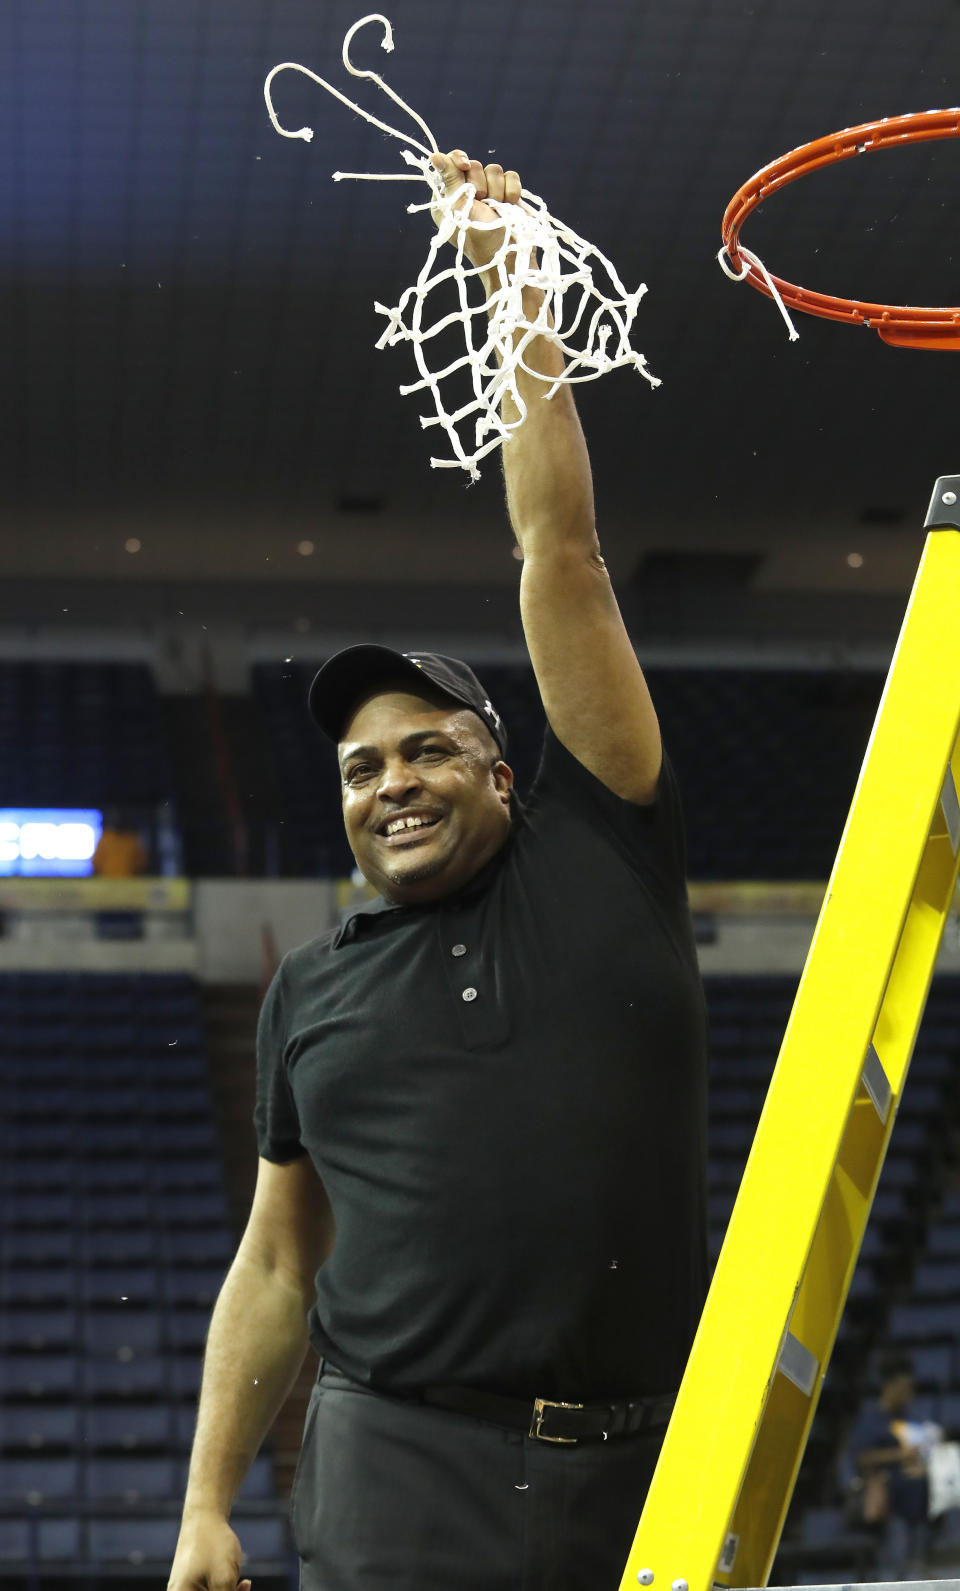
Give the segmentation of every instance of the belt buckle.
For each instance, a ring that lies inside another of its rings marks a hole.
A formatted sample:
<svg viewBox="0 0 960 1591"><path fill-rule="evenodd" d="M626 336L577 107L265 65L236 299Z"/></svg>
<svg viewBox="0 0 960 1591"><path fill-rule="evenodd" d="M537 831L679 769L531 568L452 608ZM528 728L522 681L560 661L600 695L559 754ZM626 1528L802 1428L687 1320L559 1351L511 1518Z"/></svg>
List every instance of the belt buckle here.
<svg viewBox="0 0 960 1591"><path fill-rule="evenodd" d="M552 1407L564 1409L583 1409L584 1404L550 1400L539 1398L534 1400L533 1412L528 1435L539 1440L559 1444L570 1444L577 1445L578 1437L553 1436L542 1433L541 1429L546 1410Z"/></svg>

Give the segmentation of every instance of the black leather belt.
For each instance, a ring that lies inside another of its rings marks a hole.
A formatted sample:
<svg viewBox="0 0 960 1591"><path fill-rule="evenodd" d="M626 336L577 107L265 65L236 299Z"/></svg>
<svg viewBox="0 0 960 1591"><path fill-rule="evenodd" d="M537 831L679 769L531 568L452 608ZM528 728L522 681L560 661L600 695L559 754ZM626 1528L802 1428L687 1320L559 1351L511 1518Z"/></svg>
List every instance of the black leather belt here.
<svg viewBox="0 0 960 1591"><path fill-rule="evenodd" d="M606 1403L579 1404L538 1398L530 1402L466 1388L426 1388L419 1396L422 1402L522 1432L531 1437L554 1443L576 1443L583 1440L597 1440L655 1431L667 1427L676 1395L671 1394Z"/></svg>

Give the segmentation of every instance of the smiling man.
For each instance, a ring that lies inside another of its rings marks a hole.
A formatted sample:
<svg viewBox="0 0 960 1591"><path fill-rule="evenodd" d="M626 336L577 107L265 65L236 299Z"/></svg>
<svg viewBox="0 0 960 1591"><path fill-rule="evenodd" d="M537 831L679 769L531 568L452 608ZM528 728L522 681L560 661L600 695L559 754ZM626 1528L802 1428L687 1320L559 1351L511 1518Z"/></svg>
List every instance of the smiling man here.
<svg viewBox="0 0 960 1591"><path fill-rule="evenodd" d="M615 1591L704 1301L705 1011L686 896L683 820L653 705L612 591L595 533L590 466L569 387L543 403L540 383L524 377L528 418L502 450L510 518L524 557L520 599L526 640L548 721L540 772L523 806L514 799L505 723L475 674L457 658L359 645L332 657L310 687L310 713L338 748L345 828L358 865L380 894L331 932L286 956L264 1001L258 1040L258 1184L249 1223L211 1320L198 1424L172 1591L236 1585L241 1550L227 1518L241 1479L302 1362L309 1339L320 1356L291 1506L304 1591ZM472 219L492 217L483 196L519 201L519 176L454 153L434 158L451 187L467 173L478 191ZM545 376L562 369L558 347L542 336L525 355ZM471 258L483 270L493 235L471 233Z"/></svg>

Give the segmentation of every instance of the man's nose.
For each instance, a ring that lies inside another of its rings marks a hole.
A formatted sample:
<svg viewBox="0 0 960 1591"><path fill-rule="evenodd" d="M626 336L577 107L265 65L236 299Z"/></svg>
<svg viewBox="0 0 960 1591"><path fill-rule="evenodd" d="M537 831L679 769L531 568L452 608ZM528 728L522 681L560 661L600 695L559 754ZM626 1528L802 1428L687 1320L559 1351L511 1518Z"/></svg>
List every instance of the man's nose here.
<svg viewBox="0 0 960 1591"><path fill-rule="evenodd" d="M383 799L399 802L406 796L418 788L419 782L412 766L403 760L399 759L384 764L378 785L378 795Z"/></svg>

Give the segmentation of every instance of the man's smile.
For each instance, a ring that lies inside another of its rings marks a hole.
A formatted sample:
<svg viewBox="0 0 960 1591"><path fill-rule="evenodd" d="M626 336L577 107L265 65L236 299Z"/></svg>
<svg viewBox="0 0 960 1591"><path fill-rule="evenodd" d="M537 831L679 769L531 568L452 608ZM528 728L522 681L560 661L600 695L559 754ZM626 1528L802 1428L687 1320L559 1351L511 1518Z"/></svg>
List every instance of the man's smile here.
<svg viewBox="0 0 960 1591"><path fill-rule="evenodd" d="M399 814L382 822L377 831L377 837L392 848L406 847L424 839L437 827L441 820L442 814L428 812L412 812L408 814Z"/></svg>

